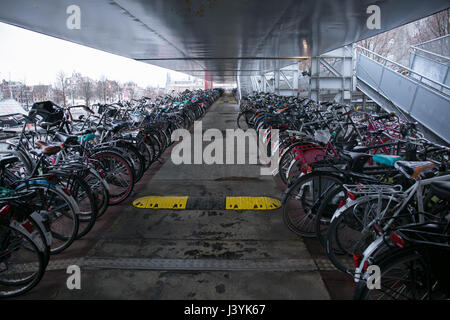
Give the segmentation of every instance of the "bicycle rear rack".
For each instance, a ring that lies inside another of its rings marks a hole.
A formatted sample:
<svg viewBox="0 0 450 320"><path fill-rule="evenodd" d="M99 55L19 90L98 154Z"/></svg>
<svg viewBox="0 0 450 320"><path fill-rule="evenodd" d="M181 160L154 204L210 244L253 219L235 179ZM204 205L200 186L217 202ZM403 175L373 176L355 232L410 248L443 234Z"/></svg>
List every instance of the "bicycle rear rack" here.
<svg viewBox="0 0 450 320"><path fill-rule="evenodd" d="M344 184L343 187L349 192L353 194L363 194L367 195L376 194L387 194L392 195L397 194L404 194L403 189L401 185L352 185Z"/></svg>

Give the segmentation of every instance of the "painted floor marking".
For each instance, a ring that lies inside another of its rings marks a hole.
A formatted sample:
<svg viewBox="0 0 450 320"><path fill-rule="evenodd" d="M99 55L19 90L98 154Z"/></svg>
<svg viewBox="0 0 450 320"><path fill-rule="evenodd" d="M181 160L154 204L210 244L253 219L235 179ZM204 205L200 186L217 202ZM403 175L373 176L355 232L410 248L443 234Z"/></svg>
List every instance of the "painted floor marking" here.
<svg viewBox="0 0 450 320"><path fill-rule="evenodd" d="M247 196L243 197L232 196L228 197L199 197L177 196L145 196L137 199L133 201L133 206L138 208L153 209L199 210L274 210L279 208L282 206L281 202L277 199L269 197L251 197Z"/></svg>
<svg viewBox="0 0 450 320"><path fill-rule="evenodd" d="M237 101L233 100L220 100L216 102L219 103L226 103L233 104L237 104Z"/></svg>
<svg viewBox="0 0 450 320"><path fill-rule="evenodd" d="M133 206L138 208L161 209L186 209L186 205L188 198L187 196L149 196L145 197L139 198L133 201Z"/></svg>
<svg viewBox="0 0 450 320"><path fill-rule="evenodd" d="M273 210L281 207L281 202L276 199L268 197L226 197L226 209L229 210Z"/></svg>

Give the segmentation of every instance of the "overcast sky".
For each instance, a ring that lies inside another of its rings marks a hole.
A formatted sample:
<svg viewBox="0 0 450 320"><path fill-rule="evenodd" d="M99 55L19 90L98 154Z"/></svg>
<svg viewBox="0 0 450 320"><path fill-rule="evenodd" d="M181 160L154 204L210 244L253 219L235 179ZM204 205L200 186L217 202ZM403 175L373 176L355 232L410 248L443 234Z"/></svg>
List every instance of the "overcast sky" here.
<svg viewBox="0 0 450 320"><path fill-rule="evenodd" d="M133 81L143 88L149 85L164 87L166 82L166 72L170 73L172 79L179 80L187 78L187 75L112 54L48 36L6 24L0 22L0 79L26 82L27 85L44 84L54 84L58 71L63 70L66 74L70 74L74 71L80 72L83 76L88 76L94 79L98 79L103 75L110 79L122 82Z"/></svg>

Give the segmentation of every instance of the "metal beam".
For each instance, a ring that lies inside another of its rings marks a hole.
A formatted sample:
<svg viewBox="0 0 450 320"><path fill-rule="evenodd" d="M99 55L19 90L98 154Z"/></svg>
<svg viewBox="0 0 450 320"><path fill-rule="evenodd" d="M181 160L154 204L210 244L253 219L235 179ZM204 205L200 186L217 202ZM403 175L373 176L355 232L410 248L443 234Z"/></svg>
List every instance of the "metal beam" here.
<svg viewBox="0 0 450 320"><path fill-rule="evenodd" d="M266 77L265 73L263 76L263 77L266 84L267 87L268 85L270 92L275 92L274 88L270 83Z"/></svg>
<svg viewBox="0 0 450 320"><path fill-rule="evenodd" d="M286 76L282 70L280 70L280 73L283 78L291 90L292 88L293 90L293 85L291 84Z"/></svg>
<svg viewBox="0 0 450 320"><path fill-rule="evenodd" d="M336 77L342 77L342 74L340 73L331 65L323 58L319 58L319 62L328 70Z"/></svg>

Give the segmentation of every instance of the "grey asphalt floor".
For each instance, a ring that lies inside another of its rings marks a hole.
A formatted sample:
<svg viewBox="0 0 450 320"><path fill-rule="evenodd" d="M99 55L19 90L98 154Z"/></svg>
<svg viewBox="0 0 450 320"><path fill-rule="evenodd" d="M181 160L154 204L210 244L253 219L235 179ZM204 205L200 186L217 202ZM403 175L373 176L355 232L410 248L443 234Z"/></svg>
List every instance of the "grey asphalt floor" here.
<svg viewBox="0 0 450 320"><path fill-rule="evenodd" d="M281 199L282 192L281 185L275 177L260 175L260 166L255 164L231 165L184 164L176 165L170 160L173 146L164 153L160 163L155 162L136 185L132 196L119 206L111 207L89 234L60 255L54 256L47 272L39 285L20 299L216 299L223 300L256 299L347 299L351 297L352 281L331 268L321 247L315 239L302 239L288 230L282 219L282 209L262 211L242 210L157 210L132 207L133 200L146 196L188 196L211 197L240 196L265 196ZM223 132L227 129L235 129L239 105L229 102L233 98L223 97L211 106L202 120L203 131L213 127ZM68 265L81 263L81 290L69 290L66 285L68 275L65 270Z"/></svg>

